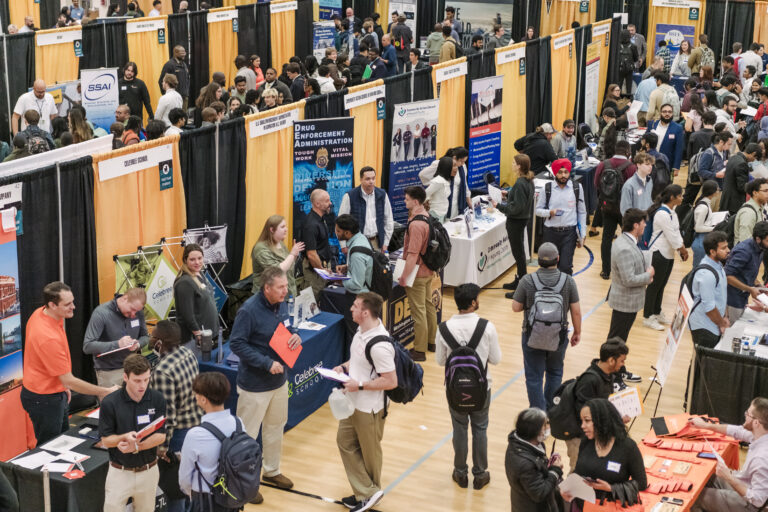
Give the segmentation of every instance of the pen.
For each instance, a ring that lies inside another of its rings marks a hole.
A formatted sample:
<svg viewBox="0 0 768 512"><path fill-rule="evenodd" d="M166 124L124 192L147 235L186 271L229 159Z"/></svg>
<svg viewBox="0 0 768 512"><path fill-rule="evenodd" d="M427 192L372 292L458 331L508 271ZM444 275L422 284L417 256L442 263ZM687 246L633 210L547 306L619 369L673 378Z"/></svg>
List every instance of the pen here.
<svg viewBox="0 0 768 512"><path fill-rule="evenodd" d="M82 465L79 461L76 460L75 463L81 472L82 471L84 474L84 469Z"/></svg>

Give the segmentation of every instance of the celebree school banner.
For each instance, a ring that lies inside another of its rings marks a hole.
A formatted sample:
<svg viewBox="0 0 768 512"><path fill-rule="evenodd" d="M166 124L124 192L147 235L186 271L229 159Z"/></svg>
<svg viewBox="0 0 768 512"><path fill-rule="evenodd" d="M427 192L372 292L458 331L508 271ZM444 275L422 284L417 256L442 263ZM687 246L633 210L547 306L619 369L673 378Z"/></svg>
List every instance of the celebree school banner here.
<svg viewBox="0 0 768 512"><path fill-rule="evenodd" d="M81 82L82 104L88 113L88 119L95 125L109 133L111 124L115 121L114 113L119 105L119 90L117 74L117 68L103 68L101 69L81 70Z"/></svg>
<svg viewBox="0 0 768 512"><path fill-rule="evenodd" d="M496 76L472 81L469 140L469 174L468 183L470 188L483 188L486 184L484 177L486 173L492 173L497 183L500 180L501 127L503 76Z"/></svg>
<svg viewBox="0 0 768 512"><path fill-rule="evenodd" d="M392 133L392 139L389 143L390 147L390 175L388 193L392 207L394 220L403 223L407 221L408 213L404 203L404 191L408 186L421 184L418 174L425 167L434 161L435 157L439 104L438 99L395 105Z"/></svg>

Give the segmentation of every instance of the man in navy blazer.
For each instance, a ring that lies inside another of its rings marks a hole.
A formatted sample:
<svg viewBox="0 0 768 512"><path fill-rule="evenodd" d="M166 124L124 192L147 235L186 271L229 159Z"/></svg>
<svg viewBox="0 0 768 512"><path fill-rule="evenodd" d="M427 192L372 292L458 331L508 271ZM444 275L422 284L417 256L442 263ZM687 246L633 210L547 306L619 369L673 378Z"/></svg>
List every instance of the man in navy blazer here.
<svg viewBox="0 0 768 512"><path fill-rule="evenodd" d="M656 121L649 122L647 130L648 132L652 131L658 135L659 139L659 143L656 148L660 153L666 156L671 166L672 173L677 177L681 163L683 150L685 143L684 131L680 124L673 122L673 106L667 103L661 106L660 119Z"/></svg>

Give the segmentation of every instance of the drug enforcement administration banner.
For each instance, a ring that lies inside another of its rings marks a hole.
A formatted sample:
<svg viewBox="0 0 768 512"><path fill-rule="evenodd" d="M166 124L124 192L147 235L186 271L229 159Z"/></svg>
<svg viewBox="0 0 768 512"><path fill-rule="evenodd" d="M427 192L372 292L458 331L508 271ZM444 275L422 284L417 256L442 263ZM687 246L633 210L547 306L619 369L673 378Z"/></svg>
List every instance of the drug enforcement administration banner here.
<svg viewBox="0 0 768 512"><path fill-rule="evenodd" d="M470 109L469 156L468 166L469 170L468 184L470 188L484 188L486 183L484 177L486 173L492 173L498 184L500 177L501 127L503 76L496 76L472 81L472 89Z"/></svg>
<svg viewBox="0 0 768 512"><path fill-rule="evenodd" d="M392 207L394 220L403 223L407 221L408 214L404 204L404 189L412 185L422 185L417 174L435 160L436 143L437 139L439 100L424 101L395 105L392 133L390 144L390 176L388 193Z"/></svg>

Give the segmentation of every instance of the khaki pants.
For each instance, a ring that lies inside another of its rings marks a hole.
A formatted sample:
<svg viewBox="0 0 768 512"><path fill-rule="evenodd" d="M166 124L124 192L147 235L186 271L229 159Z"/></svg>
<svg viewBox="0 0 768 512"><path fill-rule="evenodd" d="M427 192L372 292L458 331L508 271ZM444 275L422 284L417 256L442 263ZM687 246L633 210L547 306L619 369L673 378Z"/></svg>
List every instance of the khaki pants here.
<svg viewBox="0 0 768 512"><path fill-rule="evenodd" d="M384 409L376 413L368 413L357 410L349 418L340 421L337 433L337 443L345 470L356 499L361 500L369 498L381 489L381 474L383 462L383 456L381 446L384 424Z"/></svg>
<svg viewBox="0 0 768 512"><path fill-rule="evenodd" d="M374 237L368 239L374 251L380 251L380 246L378 242L378 237Z"/></svg>
<svg viewBox="0 0 768 512"><path fill-rule="evenodd" d="M105 485L105 495L104 512L125 512L126 505L129 498L133 497L133 512L151 512L155 511L156 491L159 479L159 470L157 464L155 466L145 471L135 472L109 467Z"/></svg>
<svg viewBox="0 0 768 512"><path fill-rule="evenodd" d="M102 387L110 387L114 385L119 386L123 385L124 379L123 381L124 369L107 370L103 370L95 369L98 385Z"/></svg>
<svg viewBox="0 0 768 512"><path fill-rule="evenodd" d="M714 476L702 491L697 500L691 508L692 512L755 512L758 508L749 503L726 481L720 477Z"/></svg>
<svg viewBox="0 0 768 512"><path fill-rule="evenodd" d="M405 292L409 302L409 307L414 323L414 350L421 352L426 352L429 343L434 343L437 327L436 309L431 299L433 275L425 277L417 277L412 287L406 287Z"/></svg>
<svg viewBox="0 0 768 512"><path fill-rule="evenodd" d="M569 474L574 472L576 465L578 457L581 440L580 436L566 441L565 442L567 449L567 454L569 458L570 463L570 467Z"/></svg>
<svg viewBox="0 0 768 512"><path fill-rule="evenodd" d="M316 297L319 298L319 293L326 285L326 281L317 274L307 258L304 258L303 262L304 282L304 288L311 286Z"/></svg>
<svg viewBox="0 0 768 512"><path fill-rule="evenodd" d="M280 387L274 390L263 392L249 392L242 389L238 386L239 395L237 409L237 414L244 423L245 429L252 437L256 438L261 427L262 433L263 465L262 470L264 476L273 477L280 474L280 464L283 434L284 428L287 422L288 406L288 386L287 382Z"/></svg>

